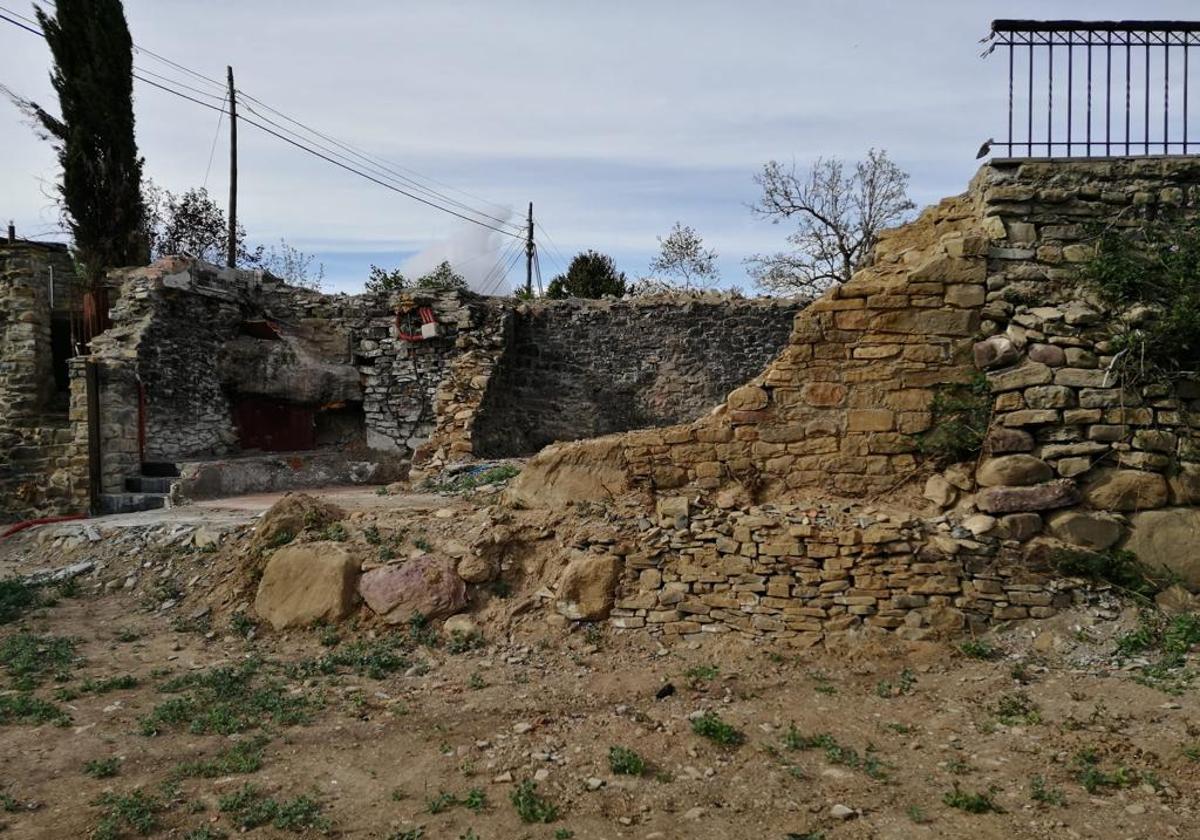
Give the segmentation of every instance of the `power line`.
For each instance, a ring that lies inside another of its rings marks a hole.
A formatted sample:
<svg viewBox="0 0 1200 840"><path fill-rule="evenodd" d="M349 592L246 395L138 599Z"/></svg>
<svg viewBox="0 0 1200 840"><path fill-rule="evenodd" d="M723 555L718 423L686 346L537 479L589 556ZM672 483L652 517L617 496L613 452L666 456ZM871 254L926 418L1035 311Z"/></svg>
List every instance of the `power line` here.
<svg viewBox="0 0 1200 840"><path fill-rule="evenodd" d="M214 134L213 140L202 186L202 189L206 189L207 184L215 154L215 151L220 134L220 130L223 118L225 114L223 109L218 115L218 120L216 130Z"/></svg>
<svg viewBox="0 0 1200 840"><path fill-rule="evenodd" d="M243 121L274 137L363 178L433 208L449 214L463 220L511 237L519 238L519 234L510 230L502 229L437 203L365 172L336 158L343 157L324 148L325 154L312 148L303 141L292 138L300 136L292 132L290 137L248 118L242 117ZM153 72L136 68L133 77L144 83L204 107L223 113L223 107L218 107L143 76L139 72L144 72L201 95L224 101L224 97L219 97ZM135 49L169 65L218 87L223 87L214 80L147 49L134 45ZM0 5L0 12L7 12L12 18L0 13L0 19L40 37L44 37L44 33L13 18L29 19ZM473 212L495 221L499 220L468 207L466 212ZM443 196L447 203L462 204ZM267 117L255 112L257 116L266 121ZM430 190L414 185L414 189ZM266 108L271 107L259 102ZM502 224L509 224L505 219Z"/></svg>

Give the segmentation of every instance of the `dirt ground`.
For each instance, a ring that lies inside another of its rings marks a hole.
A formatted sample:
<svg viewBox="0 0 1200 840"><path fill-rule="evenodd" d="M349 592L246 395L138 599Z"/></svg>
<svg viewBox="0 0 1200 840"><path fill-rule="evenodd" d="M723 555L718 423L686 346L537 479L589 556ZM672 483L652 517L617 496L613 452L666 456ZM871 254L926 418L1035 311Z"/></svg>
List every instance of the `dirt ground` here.
<svg viewBox="0 0 1200 840"><path fill-rule="evenodd" d="M196 521L158 523L157 530L98 528L97 538L27 534L0 543L0 574L99 558L101 566L62 588L42 587L41 601L0 626L0 823L12 838L292 836L498 840L513 838L752 838L756 840L899 840L903 838L1200 838L1200 704L1190 686L1170 692L1135 681L1137 662L1113 658L1114 639L1137 624L1136 609L1101 593L1092 604L1048 621L1009 625L965 654L956 645L869 640L838 650L794 650L726 636L664 644L641 632L565 623L539 608L531 575L475 604L482 642L449 638L435 627L388 627L363 617L343 625L277 634L251 621L236 565L251 540L254 509L199 524L224 530L219 550L194 546ZM489 526L481 505L417 497L358 509L349 519L351 530L423 516L420 527L434 543Z"/></svg>

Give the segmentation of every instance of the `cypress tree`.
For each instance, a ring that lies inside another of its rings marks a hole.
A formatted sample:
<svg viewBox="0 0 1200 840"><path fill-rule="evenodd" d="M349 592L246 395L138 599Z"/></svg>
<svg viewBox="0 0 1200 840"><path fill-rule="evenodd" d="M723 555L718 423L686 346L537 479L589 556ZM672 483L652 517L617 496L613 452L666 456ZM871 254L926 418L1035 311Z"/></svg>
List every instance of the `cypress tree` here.
<svg viewBox="0 0 1200 840"><path fill-rule="evenodd" d="M144 264L148 258L144 203L141 195L142 163L135 143L132 95L133 45L120 0L57 0L54 17L39 8L35 11L55 61L50 80L59 98L60 116L55 117L34 102L22 103L54 144L62 170L60 192L64 218L74 238L77 259L86 283L95 290L108 268Z"/></svg>

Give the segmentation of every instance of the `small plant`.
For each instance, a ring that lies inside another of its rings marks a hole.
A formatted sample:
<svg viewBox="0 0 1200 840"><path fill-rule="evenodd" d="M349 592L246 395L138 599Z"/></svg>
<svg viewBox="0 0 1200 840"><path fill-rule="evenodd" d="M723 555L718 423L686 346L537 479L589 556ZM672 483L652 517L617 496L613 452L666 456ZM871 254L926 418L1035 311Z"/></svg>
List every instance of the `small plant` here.
<svg viewBox="0 0 1200 840"><path fill-rule="evenodd" d="M979 455L990 423L993 403L987 376L977 372L968 383L941 384L936 390L931 406L932 420L930 430L918 436L917 445L920 452L942 463L952 463L973 459Z"/></svg>
<svg viewBox="0 0 1200 840"><path fill-rule="evenodd" d="M160 691L177 695L160 704L140 721L142 734L151 736L167 730L185 728L194 734L214 733L228 735L259 727L268 722L278 725L292 725L306 721L311 703L305 696L293 694L283 683L262 675L263 665L260 660L252 659L235 666L224 666L182 676L162 685Z"/></svg>
<svg viewBox="0 0 1200 840"><path fill-rule="evenodd" d="M723 746L734 747L741 745L745 740L745 735L731 725L722 721L720 717L714 712L709 711L692 720L692 732Z"/></svg>
<svg viewBox="0 0 1200 840"><path fill-rule="evenodd" d="M228 835L224 832L211 826L206 825L191 831L183 835L183 840L227 840Z"/></svg>
<svg viewBox="0 0 1200 840"><path fill-rule="evenodd" d="M0 662L13 680L14 687L23 691L32 689L51 674L60 682L67 681L69 670L82 662L76 653L76 642L72 639L54 636L43 636L26 632L21 632L0 641Z"/></svg>
<svg viewBox="0 0 1200 840"><path fill-rule="evenodd" d="M255 630L257 625L253 619L244 612L235 612L231 617L230 622L231 628L234 633L242 638L246 638Z"/></svg>
<svg viewBox="0 0 1200 840"><path fill-rule="evenodd" d="M489 591L496 597L502 599L506 599L510 597L512 593L512 588L510 583L502 578L498 578L489 584Z"/></svg>
<svg viewBox="0 0 1200 840"><path fill-rule="evenodd" d="M911 821L915 824L920 825L928 824L931 820L923 809L916 805L911 805L906 810L906 814Z"/></svg>
<svg viewBox="0 0 1200 840"><path fill-rule="evenodd" d="M322 804L304 795L281 803L266 795L254 785L247 784L235 792L219 798L219 810L230 815L239 829L248 830L269 824L278 829L297 833L311 829L317 831L328 831L329 821L321 816Z"/></svg>
<svg viewBox="0 0 1200 840"><path fill-rule="evenodd" d="M468 792L462 802L465 807L477 814L483 811L487 805L487 797L485 792L479 788L472 788Z"/></svg>
<svg viewBox="0 0 1200 840"><path fill-rule="evenodd" d="M427 618L421 612L415 612L408 623L411 640L416 644L428 647L436 647L438 643L437 630L430 625Z"/></svg>
<svg viewBox="0 0 1200 840"><path fill-rule="evenodd" d="M688 668L684 673L685 677L694 682L705 682L713 680L718 676L719 668L717 665L699 665Z"/></svg>
<svg viewBox="0 0 1200 840"><path fill-rule="evenodd" d="M884 680L877 683L875 690L876 695L885 699L903 695L911 692L916 682L916 677L911 669L905 668L901 672L896 683Z"/></svg>
<svg viewBox="0 0 1200 840"><path fill-rule="evenodd" d="M1099 765L1099 758L1095 750L1088 748L1077 753L1073 761L1077 780L1089 794L1094 794L1106 788L1117 789L1131 787L1141 781L1138 773L1124 766L1118 766L1113 772L1105 772Z"/></svg>
<svg viewBox="0 0 1200 840"><path fill-rule="evenodd" d="M991 643L985 640L977 639L970 639L959 644L958 648L961 653L969 658L981 660L991 660L996 658L1000 655L1000 651L995 648Z"/></svg>
<svg viewBox="0 0 1200 840"><path fill-rule="evenodd" d="M229 775L254 773L262 768L264 749L271 739L261 735L248 740L239 742L228 748L217 753L214 757L183 763L177 766L172 777L178 779L194 777L205 778L214 778Z"/></svg>
<svg viewBox="0 0 1200 840"><path fill-rule="evenodd" d="M511 794L510 799L521 820L526 823L550 823L556 820L558 816L557 808L536 792L537 783L530 780L525 780L519 784Z"/></svg>
<svg viewBox="0 0 1200 840"><path fill-rule="evenodd" d="M1030 725L1035 725L1042 722L1042 717L1036 703L1023 691L1018 691L1012 693L1001 695L996 704L989 709L999 722L1007 726Z"/></svg>
<svg viewBox="0 0 1200 840"><path fill-rule="evenodd" d="M438 814L450 809L459 803L457 797L453 794L445 792L440 792L437 796L430 798L426 800L426 810L431 814Z"/></svg>
<svg viewBox="0 0 1200 840"><path fill-rule="evenodd" d="M565 828L560 828L555 831L554 836L555 840L571 840L574 836L574 832Z"/></svg>
<svg viewBox="0 0 1200 840"><path fill-rule="evenodd" d="M1152 578L1133 552L1119 549L1108 549L1102 552L1075 550L1059 550L1052 555L1051 560L1058 572L1064 576L1082 578L1108 584L1142 599L1151 599L1162 587L1162 582Z"/></svg>
<svg viewBox="0 0 1200 840"><path fill-rule="evenodd" d="M0 579L0 626L14 621L28 611L37 608L40 604L38 587L16 578Z"/></svg>
<svg viewBox="0 0 1200 840"><path fill-rule="evenodd" d="M120 764L119 758L114 757L89 760L84 764L83 769L84 774L98 779L115 777L118 773Z"/></svg>
<svg viewBox="0 0 1200 840"><path fill-rule="evenodd" d="M424 552L432 552L432 546L428 540L422 535L420 535L413 539L413 545L420 550Z"/></svg>
<svg viewBox="0 0 1200 840"><path fill-rule="evenodd" d="M348 533L344 525L340 522L333 522L325 527L319 534L319 539L328 541L343 542L348 538Z"/></svg>
<svg viewBox="0 0 1200 840"><path fill-rule="evenodd" d="M135 790L128 794L104 793L95 803L108 809L91 836L100 840L113 840L121 836L123 829L129 829L140 835L148 835L158 830L159 824L158 814L166 807L161 800L140 790Z"/></svg>
<svg viewBox="0 0 1200 840"><path fill-rule="evenodd" d="M476 648L482 647L484 644L482 636L477 632L464 632L460 630L454 630L450 635L446 642L446 649L448 653L455 654L463 653Z"/></svg>
<svg viewBox="0 0 1200 840"><path fill-rule="evenodd" d="M129 628L123 628L117 632L115 639L117 642L126 643L130 643L136 641L141 638L141 634Z"/></svg>
<svg viewBox="0 0 1200 840"><path fill-rule="evenodd" d="M997 788L990 788L985 792L970 793L962 790L956 782L952 791L943 794L943 801L947 806L973 814L996 813L1003 813L1002 809L992 798L997 791Z"/></svg>
<svg viewBox="0 0 1200 840"><path fill-rule="evenodd" d="M323 626L320 630L318 638L319 643L325 647L334 647L340 643L341 638L335 627L329 626Z"/></svg>
<svg viewBox="0 0 1200 840"><path fill-rule="evenodd" d="M1035 775L1030 778L1030 796L1033 801L1056 806L1065 806L1066 802L1065 794L1059 789L1048 787L1042 775Z"/></svg>
<svg viewBox="0 0 1200 840"><path fill-rule="evenodd" d="M71 722L71 716L53 704L35 697L27 692L18 694L0 695L0 725L16 722L38 725L46 723L52 723L58 726L68 726Z"/></svg>
<svg viewBox="0 0 1200 840"><path fill-rule="evenodd" d="M634 750L621 746L612 746L609 751L609 764L612 772L619 775L640 776L645 772L645 762Z"/></svg>
<svg viewBox="0 0 1200 840"><path fill-rule="evenodd" d="M482 676L477 672L473 672L468 679L468 687L474 690L484 689L487 685L487 684Z"/></svg>

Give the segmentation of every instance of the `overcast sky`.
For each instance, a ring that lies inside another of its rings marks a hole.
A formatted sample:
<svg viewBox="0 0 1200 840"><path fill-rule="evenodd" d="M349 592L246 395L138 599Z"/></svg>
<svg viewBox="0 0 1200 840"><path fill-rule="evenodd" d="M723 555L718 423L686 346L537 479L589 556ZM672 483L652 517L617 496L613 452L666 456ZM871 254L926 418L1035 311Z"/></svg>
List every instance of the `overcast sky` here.
<svg viewBox="0 0 1200 840"><path fill-rule="evenodd" d="M747 284L742 259L781 246L786 230L753 218L745 206L755 198L754 171L770 158L806 163L819 155L857 159L871 146L884 148L911 176L912 198L922 205L963 190L976 168L975 152L983 138L1000 134L1005 119L1006 65L998 56L983 61L979 42L993 17L1184 18L1196 11L1196 0L1003 0L830 0L610 2L399 2L395 0L125 0L134 42L215 79L232 63L240 89L341 140L523 215L527 201L562 254L590 247L612 254L630 277L642 276L658 242L676 220L692 225L718 253L725 284ZM359 290L371 262L393 267L416 252L447 247L496 248L506 240L465 237L462 222L353 176L244 125L239 136L239 215L252 241L270 243L282 237L325 263L328 289ZM208 171L218 114L139 83L135 91L138 140L150 177L175 192L205 183L225 203L228 161L224 127ZM0 102L0 215L14 220L22 236L52 238L57 215L50 192L57 171L51 151L6 103ZM0 82L31 98L56 106L48 81L49 53L41 40L0 21ZM153 72L188 77L143 55L134 61ZM542 257L547 276L561 268L553 249ZM494 264L500 251L478 252L473 261ZM0 4L28 15L29 3L0 0Z"/></svg>

